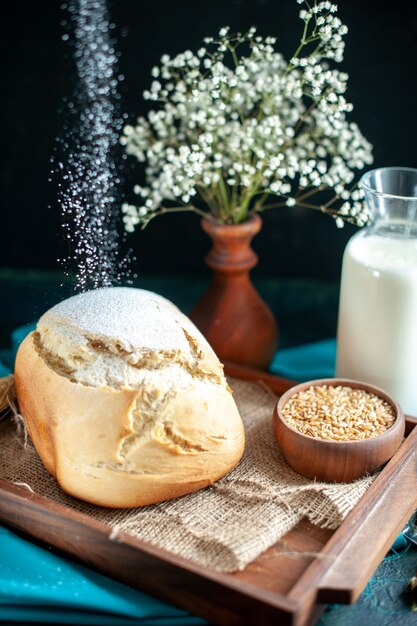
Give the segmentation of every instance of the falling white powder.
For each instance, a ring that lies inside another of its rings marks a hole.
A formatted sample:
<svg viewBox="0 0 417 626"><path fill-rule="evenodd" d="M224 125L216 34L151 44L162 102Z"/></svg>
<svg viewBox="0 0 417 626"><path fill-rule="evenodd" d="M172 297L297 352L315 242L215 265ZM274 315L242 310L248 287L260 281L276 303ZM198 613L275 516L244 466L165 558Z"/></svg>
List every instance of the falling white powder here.
<svg viewBox="0 0 417 626"><path fill-rule="evenodd" d="M118 284L127 277L128 257L120 260L118 226L120 207L118 192L120 181L115 158L122 121L118 111L118 79L115 74L117 59L114 43L110 35L110 24L105 0L73 0L62 8L68 11L73 29L73 53L78 75L78 81L71 101L67 103L68 119L63 135L58 141L63 157L54 167L60 178L58 196L63 218L63 225L70 251L64 262L65 266L75 265L76 287L78 291ZM68 34L63 34L63 40L72 39Z"/></svg>

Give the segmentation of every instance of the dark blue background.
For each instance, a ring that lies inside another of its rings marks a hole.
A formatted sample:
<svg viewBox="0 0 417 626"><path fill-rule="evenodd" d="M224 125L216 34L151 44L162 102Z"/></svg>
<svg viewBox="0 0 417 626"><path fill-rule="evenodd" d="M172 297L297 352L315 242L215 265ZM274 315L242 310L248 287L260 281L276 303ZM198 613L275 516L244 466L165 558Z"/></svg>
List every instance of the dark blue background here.
<svg viewBox="0 0 417 626"><path fill-rule="evenodd" d="M60 122L57 112L63 97L71 94L74 77L73 67L67 44L61 41L63 13L58 0L5 0L2 4L2 21L0 43L3 62L1 176L1 201L2 205L0 267L60 269L56 259L65 253L55 189L48 181L49 161ZM343 68L350 74L348 98L356 105L352 117L375 147L375 166L390 165L417 166L416 68L417 56L417 2L400 0L385 6L381 1L342 0L339 4L339 15L349 27ZM123 109L133 118L144 110L141 93L150 83L150 70L164 52L174 54L187 48L197 49L203 37L214 33L223 25L229 24L234 32L256 25L261 33L277 36L279 49L288 57L295 48L300 34L299 5L293 0L114 0L110 7L121 53L119 70L127 77L121 86ZM355 228L336 229L332 219L308 210L293 209L270 212L265 216L263 231L253 243L261 258L258 275L338 280L343 247ZM204 269L202 258L209 244L200 230L198 217L179 214L155 220L144 232L128 236L126 246L133 247L138 258L134 269L141 273L158 272L198 273ZM135 164L132 160L126 170L126 194L135 183Z"/></svg>

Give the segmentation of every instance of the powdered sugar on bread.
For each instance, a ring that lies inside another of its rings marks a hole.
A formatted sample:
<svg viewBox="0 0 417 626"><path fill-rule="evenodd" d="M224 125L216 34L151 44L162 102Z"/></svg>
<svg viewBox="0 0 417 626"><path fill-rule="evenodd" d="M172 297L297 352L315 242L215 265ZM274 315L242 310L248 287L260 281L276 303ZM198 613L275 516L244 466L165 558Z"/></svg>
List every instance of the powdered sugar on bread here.
<svg viewBox="0 0 417 626"><path fill-rule="evenodd" d="M152 292L133 288L115 287L82 293L58 304L45 313L40 319L37 328L37 349L49 365L59 373L67 376L76 382L99 387L104 386L135 388L143 384L145 377L148 381L158 369L165 368L164 377L179 385L186 384L185 373L200 377L205 374L218 378L217 383L225 385L221 365L207 342L191 322L168 300Z"/></svg>
<svg viewBox="0 0 417 626"><path fill-rule="evenodd" d="M117 340L123 348L132 352L143 349L155 351L166 350L180 350L186 353L190 350L182 328L198 336L199 341L206 343L202 336L182 313L170 301L155 293L139 289L124 287L114 287L94 290L77 295L61 302L45 313L39 320L38 329L41 333L44 327L51 328L55 325L63 326L74 333L87 334L105 340Z"/></svg>

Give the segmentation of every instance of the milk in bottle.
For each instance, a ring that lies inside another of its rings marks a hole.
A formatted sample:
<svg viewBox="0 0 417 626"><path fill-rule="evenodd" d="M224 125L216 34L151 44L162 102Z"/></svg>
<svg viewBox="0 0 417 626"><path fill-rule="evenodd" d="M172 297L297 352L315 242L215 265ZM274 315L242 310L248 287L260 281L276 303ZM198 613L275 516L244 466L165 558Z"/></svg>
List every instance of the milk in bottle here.
<svg viewBox="0 0 417 626"><path fill-rule="evenodd" d="M362 230L351 239L346 248L343 261L338 327L336 373L338 377L357 379L379 386L395 398L407 414L417 415L417 227L414 220L417 209L417 170L394 168L370 171L364 178L365 195L373 218L372 226Z"/></svg>

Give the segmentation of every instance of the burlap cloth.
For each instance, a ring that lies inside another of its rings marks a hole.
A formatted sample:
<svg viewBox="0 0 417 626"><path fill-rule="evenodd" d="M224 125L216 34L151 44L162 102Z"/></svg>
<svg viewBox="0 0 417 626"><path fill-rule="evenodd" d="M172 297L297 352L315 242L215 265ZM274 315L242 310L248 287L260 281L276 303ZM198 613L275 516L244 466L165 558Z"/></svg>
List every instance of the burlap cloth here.
<svg viewBox="0 0 417 626"><path fill-rule="evenodd" d="M0 478L29 487L37 493L96 519L113 528L113 537L122 531L208 567L223 571L240 570L278 540L304 517L319 526L333 529L338 527L372 482L374 475L349 484L326 484L305 479L291 470L283 459L272 432L272 412L277 399L267 388L260 384L231 379L228 384L232 387L246 430L246 451L240 464L227 476L204 490L167 502L142 508L117 510L93 506L66 495L44 468L30 441L25 442L24 432L16 428L16 421L7 416L0 423Z"/></svg>

